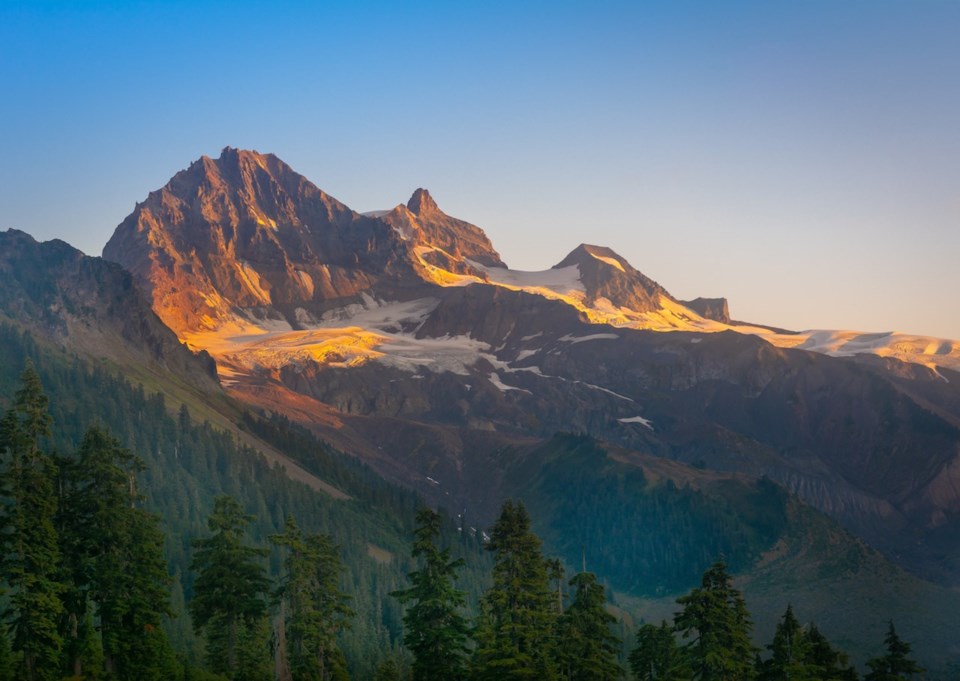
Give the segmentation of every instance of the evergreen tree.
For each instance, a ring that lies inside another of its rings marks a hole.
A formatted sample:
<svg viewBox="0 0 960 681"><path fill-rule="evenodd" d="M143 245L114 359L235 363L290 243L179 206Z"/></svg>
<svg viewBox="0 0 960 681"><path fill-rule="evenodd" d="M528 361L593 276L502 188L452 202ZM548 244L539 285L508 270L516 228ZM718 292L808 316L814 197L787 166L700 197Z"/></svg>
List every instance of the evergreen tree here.
<svg viewBox="0 0 960 681"><path fill-rule="evenodd" d="M425 507L417 512L412 557L420 560L421 568L408 574L412 587L391 594L408 607L403 617L404 627L404 642L413 654L413 681L458 681L466 676L466 660L469 626L461 611L467 605L464 593L455 589L453 585L459 569L464 563L463 559L451 560L449 548L440 549L437 545L441 528L441 515Z"/></svg>
<svg viewBox="0 0 960 681"><path fill-rule="evenodd" d="M865 681L908 681L913 675L922 673L926 670L909 657L912 649L910 644L902 640L896 632L893 622L890 620L888 631L885 637L884 643L887 649L886 655L868 660L867 664L871 670L865 677Z"/></svg>
<svg viewBox="0 0 960 681"><path fill-rule="evenodd" d="M556 620L554 597L549 587L546 561L542 555L540 539L531 531L529 517L523 504L506 501L491 532L491 539L486 548L495 553L493 584L483 597L481 618L477 630L477 647L474 658L474 671L478 679L493 681L531 679L546 681L555 678L555 648L552 636Z"/></svg>
<svg viewBox="0 0 960 681"><path fill-rule="evenodd" d="M694 589L688 594L676 600L683 608L675 617L675 626L684 639L691 639L684 648L690 664L694 679L698 681L743 681L753 678L753 665L754 649L750 641L751 622L742 596L739 591L733 588L731 579L722 560L718 560L704 573L700 587Z"/></svg>
<svg viewBox="0 0 960 681"><path fill-rule="evenodd" d="M13 634L12 649L19 654L17 676L24 681L51 681L60 678L62 639L58 627L63 610L61 595L66 591L62 579L55 515L57 511L56 468L53 458L43 450L44 441L50 437L51 418L48 412L48 401L37 373L32 364L28 364L21 376L21 388L17 391L12 405L0 422L0 454L3 458L2 491L5 498L2 540L2 572L10 589L9 599Z"/></svg>
<svg viewBox="0 0 960 681"><path fill-rule="evenodd" d="M403 678L401 668L395 657L391 655L382 660L377 666L375 672L374 681L401 681Z"/></svg>
<svg viewBox="0 0 960 681"><path fill-rule="evenodd" d="M605 591L602 585L598 584L594 573L582 572L573 577L569 583L574 590L573 600L558 622L557 650L561 678L570 681L612 681L619 678L622 672L617 660L622 642L611 632L610 626L617 621L605 608Z"/></svg>
<svg viewBox="0 0 960 681"><path fill-rule="evenodd" d="M675 638L674 628L664 620L659 627L651 624L642 624L636 635L636 646L629 656L630 667L633 674L639 681L679 681L690 678L689 670L685 666L683 656Z"/></svg>
<svg viewBox="0 0 960 681"><path fill-rule="evenodd" d="M15 665L6 626L0 621L0 681L15 681Z"/></svg>
<svg viewBox="0 0 960 681"><path fill-rule="evenodd" d="M348 625L353 612L348 605L349 597L339 588L344 569L339 554L339 549L328 535L304 535L292 516L288 516L283 534L271 536L273 542L288 549L284 562L285 574L278 593L283 602L282 611L286 614L284 648L286 649L293 681L323 681L346 678L346 670L342 655L336 641L337 634Z"/></svg>
<svg viewBox="0 0 960 681"><path fill-rule="evenodd" d="M815 668L818 679L825 681L857 681L858 675L855 668L849 664L849 660L846 654L833 648L826 638L812 622L807 629L806 636L809 643L807 654L807 662Z"/></svg>
<svg viewBox="0 0 960 681"><path fill-rule="evenodd" d="M136 486L136 475L143 467L142 462L101 427L95 426L86 431L75 461L61 461L61 505L58 523L69 587L65 595L66 609L65 625L67 665L74 676L95 674L100 668L110 676L122 679L165 678L174 669L173 656L161 625L164 618L169 616L169 579L162 550L163 536L157 517L137 507L141 499ZM99 625L99 638L92 629L91 606L95 611Z"/></svg>
<svg viewBox="0 0 960 681"><path fill-rule="evenodd" d="M771 653L771 657L760 665L759 675L760 681L817 681L821 679L820 670L810 663L811 645L802 627L789 604L777 627L772 643L767 646Z"/></svg>
<svg viewBox="0 0 960 681"><path fill-rule="evenodd" d="M249 546L244 543L246 528L254 517L244 514L236 499L222 494L216 498L207 524L213 536L193 541L194 550L191 568L198 573L194 586L194 597L188 605L197 633L205 633L207 641L207 659L211 670L237 681L252 681L257 673L247 674L248 668L241 668L238 647L242 634L249 639L249 629L259 630L258 621L266 618L266 603L264 597L269 591L269 581L266 577L263 562L268 553L265 549ZM250 654L269 657L269 649L264 645L261 651L245 651L244 662L250 664Z"/></svg>

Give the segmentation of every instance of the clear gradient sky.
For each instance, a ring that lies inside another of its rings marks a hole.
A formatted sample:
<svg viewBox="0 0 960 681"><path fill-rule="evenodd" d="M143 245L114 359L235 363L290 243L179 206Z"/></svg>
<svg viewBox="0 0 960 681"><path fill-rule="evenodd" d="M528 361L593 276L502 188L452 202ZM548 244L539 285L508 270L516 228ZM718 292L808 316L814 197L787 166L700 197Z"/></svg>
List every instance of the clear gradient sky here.
<svg viewBox="0 0 960 681"><path fill-rule="evenodd" d="M946 0L865 1L463 2L66 2L0 0L0 228L17 227L43 240L60 237L90 254L99 254L115 226L149 193L202 154L214 156L226 145L273 153L357 211L388 208L407 199L416 187L428 187L444 211L482 226L511 268L549 268L582 241L610 246L678 297L727 296L735 318L794 328L846 328L872 331L899 330L960 339L960 3Z"/></svg>

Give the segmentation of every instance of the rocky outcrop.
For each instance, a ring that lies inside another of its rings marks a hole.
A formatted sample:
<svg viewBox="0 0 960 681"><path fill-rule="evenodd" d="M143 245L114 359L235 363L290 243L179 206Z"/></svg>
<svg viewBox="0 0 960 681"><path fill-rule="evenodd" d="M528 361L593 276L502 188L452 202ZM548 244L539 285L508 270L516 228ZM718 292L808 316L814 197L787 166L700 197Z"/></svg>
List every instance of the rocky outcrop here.
<svg viewBox="0 0 960 681"><path fill-rule="evenodd" d="M595 305L600 298L608 299L614 306L628 309L635 312L648 312L658 310L661 306L661 297L669 295L664 288L635 269L623 258L607 247L581 244L553 268L557 269L576 265L580 272L580 280L584 285L587 295L586 302L590 305Z"/></svg>
<svg viewBox="0 0 960 681"><path fill-rule="evenodd" d="M448 215L441 211L427 190L419 187L405 205L400 204L380 218L395 229L399 235L419 248L419 253L433 265L453 272L474 274L475 270L464 260L471 260L486 266L506 267L487 236L479 227Z"/></svg>
<svg viewBox="0 0 960 681"><path fill-rule="evenodd" d="M731 323L729 312L728 302L726 298L709 298L699 297L689 301L678 301L683 305L692 310L704 318L727 324Z"/></svg>
<svg viewBox="0 0 960 681"><path fill-rule="evenodd" d="M181 376L200 386L213 387L216 375L215 364L206 353L194 354L187 350L153 312L129 273L115 263L88 256L60 240L39 243L26 233L15 230L0 232L0 315L63 347L98 358L108 358L121 365L145 362Z"/></svg>

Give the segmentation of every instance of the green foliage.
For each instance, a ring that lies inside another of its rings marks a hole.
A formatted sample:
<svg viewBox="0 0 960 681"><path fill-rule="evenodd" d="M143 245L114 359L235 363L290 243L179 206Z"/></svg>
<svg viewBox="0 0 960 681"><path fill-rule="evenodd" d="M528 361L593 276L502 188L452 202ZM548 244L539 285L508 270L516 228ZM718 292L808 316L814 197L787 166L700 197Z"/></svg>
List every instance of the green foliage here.
<svg viewBox="0 0 960 681"><path fill-rule="evenodd" d="M12 649L19 653L18 676L26 681L52 681L60 678L62 638L58 626L63 610L61 597L65 590L60 569L60 555L54 519L57 511L56 481L57 473L53 458L43 448L50 435L51 417L48 412L48 399L44 392L38 375L32 364L28 364L21 376L21 386L0 424L0 453L3 457L2 488L6 501L3 520L3 573L10 588L11 622L13 629Z"/></svg>
<svg viewBox="0 0 960 681"><path fill-rule="evenodd" d="M584 549L591 558L591 567L619 591L653 595L679 592L698 582L703 572L717 555L724 555L734 570L746 567L781 536L786 526L786 493L772 482L762 480L751 484L732 482L719 485L716 490L678 486L670 480L649 481L641 467L615 460L594 439L582 435L560 434L520 459L503 476L509 482L508 492L526 503L545 542L562 556L568 564L577 564Z"/></svg>
<svg viewBox="0 0 960 681"><path fill-rule="evenodd" d="M284 635L286 640L280 642L281 649L286 651L289 661L289 667L294 681L326 681L344 673L342 655L336 641L337 634L348 625L354 613L348 605L349 597L339 588L344 569L339 556L339 549L328 535L316 534L305 536L292 516L288 516L283 533L270 538L275 544L287 549L284 564L285 571L278 594L281 600L281 616L285 618Z"/></svg>
<svg viewBox="0 0 960 681"><path fill-rule="evenodd" d="M691 677L681 650L676 641L673 628L664 620L659 627L649 624L641 625L636 634L636 646L629 656L630 669L638 681L682 681Z"/></svg>
<svg viewBox="0 0 960 681"><path fill-rule="evenodd" d="M172 596L174 615L162 625L185 666L195 674L202 664L204 646L190 624L187 605L194 593L195 573L190 571L192 539L206 535L206 521L216 496L229 493L240 502L245 512L257 517L249 526L250 538L265 545L268 536L282 531L287 514L294 514L305 532L329 534L340 547L345 570L343 586L357 615L351 629L340 633L338 642L354 678L372 678L378 660L396 654L402 638L402 606L388 594L405 586L406 574L416 567L409 557L408 541L419 502L416 494L382 479L366 465L318 440L304 429L278 417L245 416L240 426L351 496L349 501L338 500L289 478L280 466L269 462L255 449L238 443L238 437L195 417L211 408L198 398L184 410L156 391L171 388L145 373L146 385L132 384L106 362L96 363L69 357L40 343L30 335L0 321L0 408L8 407L26 360L31 358L51 399L50 409L55 425L50 439L52 451L71 452L93 424L105 427L146 464L137 477L145 508L163 517L164 547L168 573L173 575ZM455 524L445 517L441 537L455 557L467 558L458 581L473 605L489 583L490 557L478 536L459 532ZM282 559L275 553L267 566L271 575L279 575Z"/></svg>
<svg viewBox="0 0 960 681"><path fill-rule="evenodd" d="M801 625L794 615L792 606L788 606L778 625L772 643L767 646L771 653L771 657L760 665L757 676L761 681L816 681L821 678L821 671L811 663L811 643Z"/></svg>
<svg viewBox="0 0 960 681"><path fill-rule="evenodd" d="M596 582L596 577L593 573L583 572L574 576L569 583L574 589L573 601L558 621L557 654L561 678L571 681L613 681L621 677L622 671L617 660L622 641L611 632L610 626L617 620L605 610L605 588Z"/></svg>
<svg viewBox="0 0 960 681"><path fill-rule="evenodd" d="M910 658L912 649L911 645L900 638L895 629L894 624L890 620L888 631L885 637L884 642L887 652L884 656L868 660L867 664L871 671L865 676L865 681L906 681L915 675L926 671L917 662Z"/></svg>
<svg viewBox="0 0 960 681"><path fill-rule="evenodd" d="M401 666L394 656L388 656L381 661L377 666L374 677L374 681L404 681L404 677Z"/></svg>
<svg viewBox="0 0 960 681"><path fill-rule="evenodd" d="M531 530L529 517L523 503L508 501L503 504L500 515L492 529L488 549L494 553L493 584L483 597L482 614L477 630L477 647L474 657L474 670L476 679L505 680L535 679L544 681L555 678L555 648L553 634L556 618L553 595L549 589L547 563L542 554L540 540Z"/></svg>
<svg viewBox="0 0 960 681"><path fill-rule="evenodd" d="M451 560L449 548L440 549L437 544L441 531L441 515L425 507L417 512L412 557L420 560L420 568L408 574L412 586L391 594L408 607L404 615L404 642L414 657L412 669L414 681L458 681L466 676L466 660L469 626L462 612L466 605L465 594L453 587L458 571L464 564L463 559Z"/></svg>
<svg viewBox="0 0 960 681"><path fill-rule="evenodd" d="M7 627L0 621L0 681L15 681L15 670L16 666L8 635Z"/></svg>
<svg viewBox="0 0 960 681"><path fill-rule="evenodd" d="M241 668L238 647L242 634L248 630L258 630L260 621L267 618L265 596L269 591L270 585L265 573L264 559L269 552L265 549L250 546L245 543L247 527L254 518L244 513L238 502L232 497L224 495L216 499L207 525L212 536L193 541L194 553L191 568L198 573L194 588L194 597L189 605L195 628L206 633L208 642L207 657L211 670L236 679L247 678L248 668ZM269 659L269 650L265 648L259 654Z"/></svg>
<svg viewBox="0 0 960 681"><path fill-rule="evenodd" d="M61 460L61 502L58 517L59 534L69 586L65 599L67 606L67 666L77 675L102 669L120 679L162 679L178 671L162 623L169 614L169 579L163 552L164 537L157 517L136 506L142 499L136 488L136 476L143 464L100 426L92 426L85 435L74 460ZM95 609L100 637L93 636L90 606Z"/></svg>
<svg viewBox="0 0 960 681"><path fill-rule="evenodd" d="M858 675L856 671L849 663L847 655L841 651L835 649L812 622L807 629L806 635L809 645L807 656L807 661L816 669L817 678L823 681L857 681Z"/></svg>
<svg viewBox="0 0 960 681"><path fill-rule="evenodd" d="M684 639L690 639L684 648L693 673L693 678L699 681L743 681L753 678L753 665L754 649L750 641L751 621L741 593L732 586L732 581L722 560L717 560L704 574L700 586L676 600L683 609L675 616L675 626Z"/></svg>

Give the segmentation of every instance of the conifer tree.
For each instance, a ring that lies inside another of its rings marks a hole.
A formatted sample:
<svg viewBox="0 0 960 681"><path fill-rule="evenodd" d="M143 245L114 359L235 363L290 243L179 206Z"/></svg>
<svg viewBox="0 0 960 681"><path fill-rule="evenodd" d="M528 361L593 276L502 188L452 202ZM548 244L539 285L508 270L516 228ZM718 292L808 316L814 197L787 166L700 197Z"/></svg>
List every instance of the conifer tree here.
<svg viewBox="0 0 960 681"><path fill-rule="evenodd" d="M531 531L529 517L523 503L506 501L491 532L491 538L487 548L495 553L493 584L483 597L481 617L477 631L477 647L474 658L474 672L478 679L499 681L527 679L545 681L555 678L555 647L552 635L556 620L554 596L549 587L546 561L542 555L540 539Z"/></svg>
<svg viewBox="0 0 960 681"><path fill-rule="evenodd" d="M683 656L675 638L674 628L664 620L659 627L651 624L642 624L636 633L636 646L629 656L629 661L632 673L640 681L679 681L691 678L689 672L684 663Z"/></svg>
<svg viewBox="0 0 960 681"><path fill-rule="evenodd" d="M391 655L382 660L377 666L375 672L374 681L401 681L402 677L401 668L395 657Z"/></svg>
<svg viewBox="0 0 960 681"><path fill-rule="evenodd" d="M868 660L867 664L871 670L865 677L865 681L907 681L912 677L925 671L916 661L910 658L912 646L900 638L895 629L894 624L890 620L888 630L884 641L887 651L886 655Z"/></svg>
<svg viewBox="0 0 960 681"><path fill-rule="evenodd" d="M684 639L690 639L684 648L695 680L699 681L744 681L753 678L753 665L754 649L750 641L751 622L742 595L734 587L723 560L718 560L704 573L700 587L694 589L688 594L676 600L683 608L675 617L675 626Z"/></svg>
<svg viewBox="0 0 960 681"><path fill-rule="evenodd" d="M57 475L54 460L43 448L44 442L50 435L51 418L48 412L48 401L33 365L29 363L21 375L21 388L17 391L12 405L0 422L0 455L3 461L2 492L6 500L3 521L2 572L10 589L9 597L12 616L12 650L19 654L17 676L24 681L46 681L60 678L62 640L58 625L64 608L60 597L66 589L62 581L60 554L55 523L57 508L56 481Z"/></svg>
<svg viewBox="0 0 960 681"><path fill-rule="evenodd" d="M809 643L807 654L807 660L816 670L817 678L826 681L857 681L858 675L855 668L849 664L848 656L841 651L836 650L819 630L815 624L811 623L807 629L806 636Z"/></svg>
<svg viewBox="0 0 960 681"><path fill-rule="evenodd" d="M258 621L266 618L266 595L269 591L269 582L262 562L268 553L265 549L249 546L245 542L246 527L254 518L245 514L237 501L229 496L223 495L216 498L208 523L212 536L193 541L194 550L191 568L198 573L194 586L194 596L189 605L194 627L198 633L205 633L207 641L207 660L211 670L236 681L252 681L259 675L254 671L240 667L238 649L241 638L249 639L250 629L259 630ZM265 641L259 651L245 651L244 662L250 665L250 652L269 658L269 650Z"/></svg>
<svg viewBox="0 0 960 681"><path fill-rule="evenodd" d="M15 681L15 668L14 661L6 626L0 621L0 681Z"/></svg>
<svg viewBox="0 0 960 681"><path fill-rule="evenodd" d="M304 536L292 515L288 515L283 534L271 536L273 542L288 549L284 562L285 572L278 594L284 603L286 648L293 681L320 681L347 678L345 663L336 641L337 634L348 625L353 613L348 605L349 597L340 589L340 581L344 570L337 547L329 536L317 534Z"/></svg>
<svg viewBox="0 0 960 681"><path fill-rule="evenodd" d="M463 559L451 560L449 548L440 549L437 544L441 528L441 515L425 507L417 512L415 535L412 556L420 561L420 569L409 573L411 587L391 594L408 607L403 617L404 627L404 643L413 654L413 681L458 681L465 678L467 646L469 626L461 611L467 605L464 593L454 588L458 570L464 563Z"/></svg>
<svg viewBox="0 0 960 681"><path fill-rule="evenodd" d="M169 614L168 577L162 550L163 536L157 517L137 507L142 499L136 488L136 474L144 465L115 438L97 425L86 431L75 461L61 460L61 505L58 522L65 572L69 586L65 597L66 607L67 666L74 676L95 673L99 669L120 679L151 679L170 675L173 656L161 624ZM91 607L98 621L99 637L92 629Z"/></svg>
<svg viewBox="0 0 960 681"><path fill-rule="evenodd" d="M801 625L793 613L792 606L789 605L777 626L773 641L767 647L771 652L771 657L763 662L759 670L760 681L816 681L822 678L818 669L810 663L810 653L811 645Z"/></svg>
<svg viewBox="0 0 960 681"><path fill-rule="evenodd" d="M611 632L610 626L617 621L605 608L605 589L596 582L596 576L588 572L581 572L573 577L568 584L574 589L573 600L558 622L557 653L561 678L570 681L615 681L623 673L617 658L622 642Z"/></svg>

